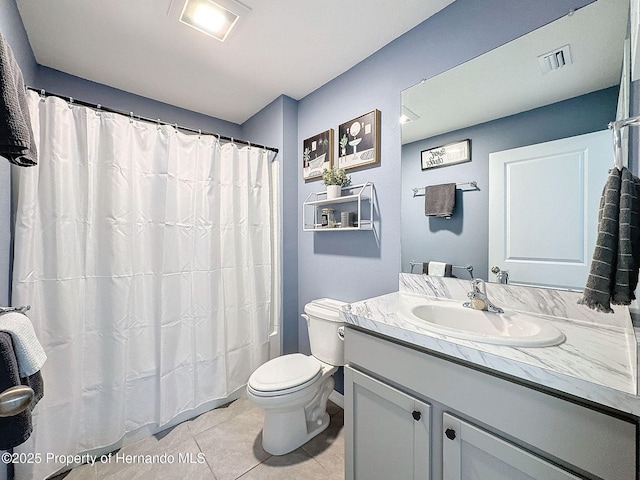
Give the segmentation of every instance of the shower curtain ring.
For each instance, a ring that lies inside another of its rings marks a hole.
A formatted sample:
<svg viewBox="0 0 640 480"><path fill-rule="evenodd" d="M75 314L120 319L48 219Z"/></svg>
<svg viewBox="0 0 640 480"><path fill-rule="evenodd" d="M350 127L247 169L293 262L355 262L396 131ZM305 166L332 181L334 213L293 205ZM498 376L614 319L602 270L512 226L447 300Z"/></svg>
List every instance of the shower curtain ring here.
<svg viewBox="0 0 640 480"><path fill-rule="evenodd" d="M68 103L68 107L71 108L73 107L73 97L69 97Z"/></svg>
<svg viewBox="0 0 640 480"><path fill-rule="evenodd" d="M248 150L251 150L251 142L248 141L247 143L248 145Z"/></svg>
<svg viewBox="0 0 640 480"><path fill-rule="evenodd" d="M201 129L198 129L198 136L200 140L202 133Z"/></svg>
<svg viewBox="0 0 640 480"><path fill-rule="evenodd" d="M44 101L46 96L46 94L44 93L46 93L44 89L41 89L39 95L41 100Z"/></svg>
<svg viewBox="0 0 640 480"><path fill-rule="evenodd" d="M134 122L134 116L133 112L130 112L129 117L130 115L130 119L129 120L131 124Z"/></svg>
<svg viewBox="0 0 640 480"><path fill-rule="evenodd" d="M96 115L98 115L98 117L101 113L101 104L97 104L96 109Z"/></svg>
<svg viewBox="0 0 640 480"><path fill-rule="evenodd" d="M160 121L160 119L157 119L157 130L160 130L161 126Z"/></svg>

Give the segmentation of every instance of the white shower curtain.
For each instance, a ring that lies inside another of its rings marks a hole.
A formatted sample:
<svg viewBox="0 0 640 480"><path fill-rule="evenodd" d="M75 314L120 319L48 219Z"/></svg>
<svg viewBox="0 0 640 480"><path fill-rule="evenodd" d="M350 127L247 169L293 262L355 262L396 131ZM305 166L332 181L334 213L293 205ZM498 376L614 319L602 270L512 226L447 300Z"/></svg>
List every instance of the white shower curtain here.
<svg viewBox="0 0 640 480"><path fill-rule="evenodd" d="M274 325L274 278L278 278L275 244L277 212L273 201L278 182L267 152L262 149L219 144L215 137L183 134L172 127L132 121L127 117L75 106L53 96L44 100L29 92L30 113L40 156L38 167L14 169L15 240L12 301L14 305L31 304L30 316L49 359L44 366L45 396L34 412L34 433L20 451L63 455L88 451L116 443L127 433L148 425L164 426L174 417L213 400L224 400L243 386L254 369L269 358L269 335ZM18 478L43 478L61 465L44 461L38 465L16 465Z"/></svg>

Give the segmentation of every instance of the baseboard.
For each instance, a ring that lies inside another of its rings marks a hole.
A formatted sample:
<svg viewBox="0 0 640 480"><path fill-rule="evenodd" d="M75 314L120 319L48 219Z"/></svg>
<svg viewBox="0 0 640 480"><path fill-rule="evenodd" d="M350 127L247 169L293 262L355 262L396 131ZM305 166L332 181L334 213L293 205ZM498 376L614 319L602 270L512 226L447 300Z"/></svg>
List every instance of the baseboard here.
<svg viewBox="0 0 640 480"><path fill-rule="evenodd" d="M337 391L333 390L330 395L329 398L332 402L344 409L344 396Z"/></svg>

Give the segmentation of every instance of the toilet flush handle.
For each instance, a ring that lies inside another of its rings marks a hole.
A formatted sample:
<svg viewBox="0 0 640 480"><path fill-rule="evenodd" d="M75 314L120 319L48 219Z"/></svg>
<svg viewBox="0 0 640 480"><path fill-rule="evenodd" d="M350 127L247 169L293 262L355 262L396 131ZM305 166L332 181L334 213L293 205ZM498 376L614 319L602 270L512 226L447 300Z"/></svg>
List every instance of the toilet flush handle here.
<svg viewBox="0 0 640 480"><path fill-rule="evenodd" d="M345 333L345 327L343 326L339 327L338 328L337 333L339 338L344 341Z"/></svg>

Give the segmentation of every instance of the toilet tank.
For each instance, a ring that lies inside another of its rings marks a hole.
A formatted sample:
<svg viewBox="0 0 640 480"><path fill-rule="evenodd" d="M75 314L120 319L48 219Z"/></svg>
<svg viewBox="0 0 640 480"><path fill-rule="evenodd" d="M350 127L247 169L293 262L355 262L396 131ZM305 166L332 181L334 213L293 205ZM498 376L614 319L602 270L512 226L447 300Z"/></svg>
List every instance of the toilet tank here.
<svg viewBox="0 0 640 480"><path fill-rule="evenodd" d="M344 326L344 322L341 321L339 313L342 306L347 303L336 300L325 298L314 300L305 305L304 311L305 311L308 328L310 345L312 355L319 360L325 363L336 366L340 366L344 365L344 352L343 329L339 331L339 327Z"/></svg>

